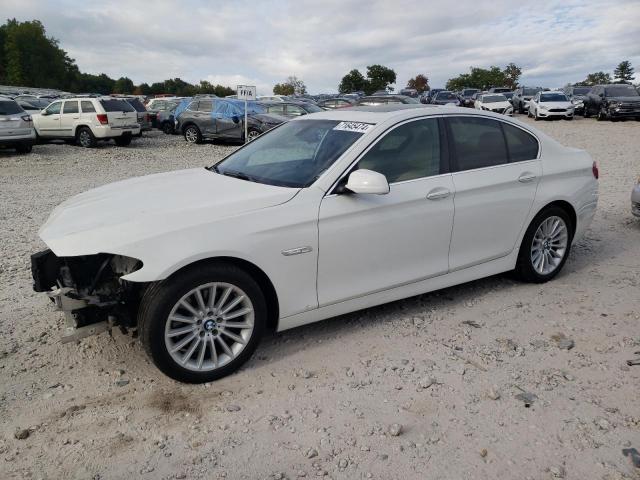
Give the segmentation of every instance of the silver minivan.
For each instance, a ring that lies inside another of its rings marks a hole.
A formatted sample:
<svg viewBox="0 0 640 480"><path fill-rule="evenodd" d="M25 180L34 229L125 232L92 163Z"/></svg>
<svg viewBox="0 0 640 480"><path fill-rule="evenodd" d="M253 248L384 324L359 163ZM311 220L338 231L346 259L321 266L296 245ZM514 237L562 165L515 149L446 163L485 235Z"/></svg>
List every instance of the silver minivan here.
<svg viewBox="0 0 640 480"><path fill-rule="evenodd" d="M36 136L31 116L14 100L8 97L0 96L0 147L10 148L14 148L17 153L29 153L32 149Z"/></svg>

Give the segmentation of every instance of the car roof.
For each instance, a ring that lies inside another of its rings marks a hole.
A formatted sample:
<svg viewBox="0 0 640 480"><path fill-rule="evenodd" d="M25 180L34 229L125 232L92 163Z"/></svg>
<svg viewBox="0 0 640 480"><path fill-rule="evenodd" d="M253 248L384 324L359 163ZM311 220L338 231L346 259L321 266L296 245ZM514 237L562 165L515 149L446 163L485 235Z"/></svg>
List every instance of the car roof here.
<svg viewBox="0 0 640 480"><path fill-rule="evenodd" d="M479 111L472 109L460 107L418 104L386 104L384 105L351 107L320 112L296 118L294 121L320 119L342 121L348 121L369 123L376 124L392 119L397 119L399 120L428 115L450 114L455 113L469 115L487 114L492 117L491 112ZM495 114L496 117L503 118L503 115Z"/></svg>

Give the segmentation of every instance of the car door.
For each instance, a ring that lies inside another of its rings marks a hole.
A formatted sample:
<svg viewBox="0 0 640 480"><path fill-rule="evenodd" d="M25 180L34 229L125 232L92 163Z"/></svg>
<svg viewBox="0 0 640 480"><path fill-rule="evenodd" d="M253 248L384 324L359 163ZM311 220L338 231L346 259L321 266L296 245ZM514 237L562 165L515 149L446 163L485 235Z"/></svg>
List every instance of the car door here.
<svg viewBox="0 0 640 480"><path fill-rule="evenodd" d="M45 113L38 116L35 120L38 134L43 137L52 137L60 135L60 122L61 112L63 101L57 101L48 106L44 111Z"/></svg>
<svg viewBox="0 0 640 480"><path fill-rule="evenodd" d="M542 169L538 158L539 148L537 139L526 131L512 124L481 116L457 116L447 118L447 129L452 157L452 177L455 190L455 213L449 260L451 272L505 256L513 251L533 202Z"/></svg>
<svg viewBox="0 0 640 480"><path fill-rule="evenodd" d="M214 109L214 102L211 100L200 100L197 106L197 110L192 112L193 119L203 135L209 136L217 134L217 124L216 126L217 119L215 118L213 113Z"/></svg>
<svg viewBox="0 0 640 480"><path fill-rule="evenodd" d="M244 123L244 110L240 110L229 104L224 104L216 109L215 116L216 129L217 135L226 138L241 139L244 132L243 121Z"/></svg>
<svg viewBox="0 0 640 480"><path fill-rule="evenodd" d="M385 175L390 183L390 193L383 195L329 193L321 202L319 216L318 299L320 305L326 305L384 290L446 273L448 269L448 256L453 217L453 183L448 168L446 143L443 139L442 120L435 118L412 119L393 128L372 144L349 171L356 169L369 169ZM348 171L338 185L348 178Z"/></svg>
<svg viewBox="0 0 640 480"><path fill-rule="evenodd" d="M80 118L79 103L77 100L66 100L63 105L62 112L60 116L60 135L66 137L72 137L75 133L75 126Z"/></svg>

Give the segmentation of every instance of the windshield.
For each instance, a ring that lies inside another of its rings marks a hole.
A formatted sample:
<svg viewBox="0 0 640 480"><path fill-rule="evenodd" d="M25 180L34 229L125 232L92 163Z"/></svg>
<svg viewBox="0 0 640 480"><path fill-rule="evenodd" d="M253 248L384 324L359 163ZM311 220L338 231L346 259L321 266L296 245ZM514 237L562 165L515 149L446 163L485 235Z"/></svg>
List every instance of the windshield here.
<svg viewBox="0 0 640 480"><path fill-rule="evenodd" d="M591 87L574 87L573 90L573 95L584 95L588 94L591 89Z"/></svg>
<svg viewBox="0 0 640 480"><path fill-rule="evenodd" d="M456 97L453 93L449 92L441 92L437 94L436 99L439 100L447 100L456 99Z"/></svg>
<svg viewBox="0 0 640 480"><path fill-rule="evenodd" d="M305 104L303 108L309 113L312 113L323 112L324 110L316 105L308 103L306 104Z"/></svg>
<svg viewBox="0 0 640 480"><path fill-rule="evenodd" d="M606 87L605 92L606 90L606 96L615 97L624 97L639 96L639 95L636 89L630 85L620 85L618 86Z"/></svg>
<svg viewBox="0 0 640 480"><path fill-rule="evenodd" d="M10 100L6 101L0 100L0 115L11 115L15 114L24 113L24 110L19 106L17 102Z"/></svg>
<svg viewBox="0 0 640 480"><path fill-rule="evenodd" d="M568 101L567 96L561 93L549 93L547 94L541 94L540 99L541 102L566 102Z"/></svg>
<svg viewBox="0 0 640 480"><path fill-rule="evenodd" d="M507 98L503 95L499 94L501 95L486 95L482 97L482 102L485 103L490 103L507 102Z"/></svg>
<svg viewBox="0 0 640 480"><path fill-rule="evenodd" d="M255 182L287 187L302 188L310 185L344 153L372 125L358 122L341 122L333 120L300 120L286 123L251 142L211 168L214 172Z"/></svg>
<svg viewBox="0 0 640 480"><path fill-rule="evenodd" d="M140 100L136 99L127 99L127 102L138 112L145 112L146 110L145 106L144 106Z"/></svg>
<svg viewBox="0 0 640 480"><path fill-rule="evenodd" d="M536 94L536 93L541 90L538 88L524 88L523 91L523 95L530 96L532 96Z"/></svg>
<svg viewBox="0 0 640 480"><path fill-rule="evenodd" d="M110 99L108 100L101 100L100 102L106 112L134 112L135 110L130 104L123 100L117 99Z"/></svg>

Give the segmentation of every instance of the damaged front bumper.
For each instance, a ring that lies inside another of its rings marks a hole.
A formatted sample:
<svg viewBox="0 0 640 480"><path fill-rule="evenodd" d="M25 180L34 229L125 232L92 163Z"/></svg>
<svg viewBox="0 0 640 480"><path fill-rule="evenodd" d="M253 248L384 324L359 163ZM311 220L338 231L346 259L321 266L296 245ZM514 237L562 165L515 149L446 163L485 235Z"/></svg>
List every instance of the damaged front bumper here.
<svg viewBox="0 0 640 480"><path fill-rule="evenodd" d="M61 339L63 343L75 341L88 336L108 331L114 326L118 325L122 328L135 325L137 306L142 285L124 281L119 278L140 268L143 264L139 260L118 255L102 254L77 257L58 257L49 249L31 256L31 265L35 291L45 293L55 304L57 309L65 313L66 325Z"/></svg>

